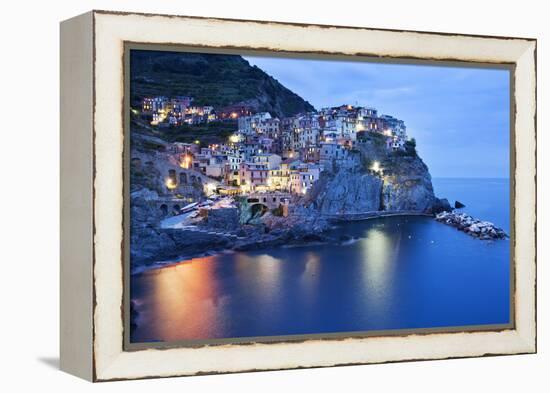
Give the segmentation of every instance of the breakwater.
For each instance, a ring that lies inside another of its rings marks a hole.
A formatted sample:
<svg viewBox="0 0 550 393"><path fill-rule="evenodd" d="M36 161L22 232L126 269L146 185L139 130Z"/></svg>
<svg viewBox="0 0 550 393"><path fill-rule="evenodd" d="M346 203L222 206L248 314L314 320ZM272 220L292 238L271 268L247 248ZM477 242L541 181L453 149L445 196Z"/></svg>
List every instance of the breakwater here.
<svg viewBox="0 0 550 393"><path fill-rule="evenodd" d="M441 212L435 216L435 220L454 227L474 237L484 240L505 239L509 237L504 230L498 227L494 224L490 222L477 219L464 213L448 212Z"/></svg>

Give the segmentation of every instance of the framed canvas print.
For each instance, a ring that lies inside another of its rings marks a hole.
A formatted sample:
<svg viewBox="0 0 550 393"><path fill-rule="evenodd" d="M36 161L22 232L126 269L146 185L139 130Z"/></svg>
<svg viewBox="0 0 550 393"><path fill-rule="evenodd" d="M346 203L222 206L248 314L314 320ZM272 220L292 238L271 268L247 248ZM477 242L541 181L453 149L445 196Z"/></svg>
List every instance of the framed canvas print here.
<svg viewBox="0 0 550 393"><path fill-rule="evenodd" d="M536 353L536 39L498 37L94 11L61 23L61 369L89 380L97 381L513 354Z"/></svg>

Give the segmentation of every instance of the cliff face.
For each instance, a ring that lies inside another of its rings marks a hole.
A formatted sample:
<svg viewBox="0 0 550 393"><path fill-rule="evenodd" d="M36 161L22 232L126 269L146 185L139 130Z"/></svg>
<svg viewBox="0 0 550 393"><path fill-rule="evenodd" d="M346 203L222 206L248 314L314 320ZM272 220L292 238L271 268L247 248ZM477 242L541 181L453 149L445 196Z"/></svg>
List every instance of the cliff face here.
<svg viewBox="0 0 550 393"><path fill-rule="evenodd" d="M380 212L414 212L431 214L450 209L447 200L437 198L434 194L431 178L428 168L416 152L413 144L408 145L406 151L388 152L380 135L373 134L365 136L357 146L355 153L359 155L360 159L355 161L354 166L347 165L335 165L331 171L324 172L320 179L307 197L303 199L303 204L322 215L332 217L337 216L356 215ZM375 161L382 170L376 172L370 169Z"/></svg>
<svg viewBox="0 0 550 393"><path fill-rule="evenodd" d="M333 174L328 174L322 179L319 182L311 197L311 203L319 213L330 216L344 214L358 214L366 212L381 210L381 202L382 180L377 177L364 173L342 169Z"/></svg>
<svg viewBox="0 0 550 393"><path fill-rule="evenodd" d="M382 201L383 210L390 211L414 211L432 213L436 210L439 210L440 200L435 197L428 168L418 156L413 157L396 157L385 161L385 164L392 168L390 173L383 176Z"/></svg>
<svg viewBox="0 0 550 393"><path fill-rule="evenodd" d="M233 104L247 104L259 111L268 111L274 116L283 117L314 110L313 106L256 66L252 66L241 56L233 55L180 52L165 52L133 50L131 54L131 100L133 105L138 105L142 97L159 95L166 96L186 95L194 97L194 105L211 105L215 107L222 107Z"/></svg>

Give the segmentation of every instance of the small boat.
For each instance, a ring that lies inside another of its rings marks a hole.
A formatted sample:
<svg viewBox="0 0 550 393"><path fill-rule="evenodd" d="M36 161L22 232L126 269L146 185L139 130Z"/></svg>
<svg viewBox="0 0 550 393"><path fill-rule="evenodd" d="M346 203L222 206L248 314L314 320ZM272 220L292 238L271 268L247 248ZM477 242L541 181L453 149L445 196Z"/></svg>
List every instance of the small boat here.
<svg viewBox="0 0 550 393"><path fill-rule="evenodd" d="M180 209L180 213L186 213L196 209L198 204L198 202L195 202L188 205L187 205Z"/></svg>

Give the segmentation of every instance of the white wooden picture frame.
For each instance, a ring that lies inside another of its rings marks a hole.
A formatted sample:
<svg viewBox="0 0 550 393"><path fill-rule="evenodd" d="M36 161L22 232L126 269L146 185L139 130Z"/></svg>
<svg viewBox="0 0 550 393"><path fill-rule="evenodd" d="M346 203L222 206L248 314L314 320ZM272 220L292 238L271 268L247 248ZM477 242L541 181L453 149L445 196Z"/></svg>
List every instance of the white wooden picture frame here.
<svg viewBox="0 0 550 393"><path fill-rule="evenodd" d="M91 381L99 381L328 366L531 353L536 350L536 39L490 37L361 28L230 20L177 16L93 11L61 23L61 361L61 369ZM123 236L124 56L125 43L164 44L198 47L291 52L295 53L419 60L508 64L513 67L514 128L513 139L513 228L514 322L512 328L496 331L461 331L351 338L311 339L300 342L256 343L157 349L124 350L124 245Z"/></svg>

